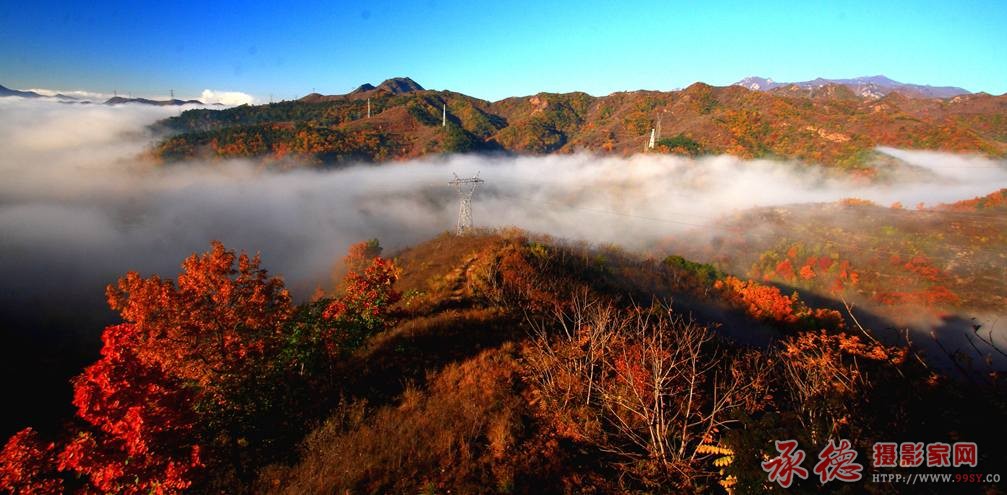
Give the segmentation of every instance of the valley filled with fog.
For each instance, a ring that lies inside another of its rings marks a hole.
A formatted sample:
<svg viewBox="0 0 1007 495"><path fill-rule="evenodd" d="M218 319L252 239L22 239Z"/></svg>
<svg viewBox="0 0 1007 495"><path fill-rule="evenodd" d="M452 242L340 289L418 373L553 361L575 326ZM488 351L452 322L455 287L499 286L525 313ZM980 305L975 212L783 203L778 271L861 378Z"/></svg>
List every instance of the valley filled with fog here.
<svg viewBox="0 0 1007 495"><path fill-rule="evenodd" d="M457 214L457 197L448 184L453 172L465 177L479 173L487 182L472 201L476 226L483 227L515 226L540 233L645 251L661 240L709 224L722 216L757 207L836 201L853 196L885 205L897 202L910 206L958 201L1007 187L1005 163L978 157L888 149L880 151L906 165L880 184L870 184L803 164L715 156L693 159L667 155L601 156L586 154L537 156L446 156L389 164L278 171L247 160L197 161L162 165L144 155L154 138L145 127L180 110L164 107L73 105L8 98L0 101L0 137L6 145L0 161L0 216L2 269L8 281L26 279L21 289L51 291L68 283L64 274L103 285L126 270L172 273L179 259L217 239L234 248L262 253L267 266L298 287L313 286L350 243L373 237L394 250L452 228Z"/></svg>

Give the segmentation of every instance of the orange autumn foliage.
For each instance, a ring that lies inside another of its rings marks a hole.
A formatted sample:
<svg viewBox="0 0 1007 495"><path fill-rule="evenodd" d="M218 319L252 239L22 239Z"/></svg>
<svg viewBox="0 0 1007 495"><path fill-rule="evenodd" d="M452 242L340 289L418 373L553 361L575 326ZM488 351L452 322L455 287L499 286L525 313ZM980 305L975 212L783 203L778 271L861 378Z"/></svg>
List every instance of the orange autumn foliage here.
<svg viewBox="0 0 1007 495"><path fill-rule="evenodd" d="M215 241L210 252L188 257L182 264L183 271L175 282L154 276L145 279L135 272L130 272L106 290L110 308L118 311L124 320L134 325L138 333L136 354L143 364L160 366L170 375L194 382L210 390L221 387L221 378L244 375L256 361L279 343L282 326L293 310L290 297L281 279L268 276L267 272L259 267L260 256L250 257L243 252L239 255Z"/></svg>
<svg viewBox="0 0 1007 495"><path fill-rule="evenodd" d="M837 311L820 308L813 309L804 304L796 293L789 296L784 296L778 288L749 280L745 281L729 275L726 279L716 281L714 287L721 291L725 300L734 307L743 310L754 319L775 324L786 329L812 329L823 328L838 329L844 326L843 319Z"/></svg>
<svg viewBox="0 0 1007 495"><path fill-rule="evenodd" d="M845 206L873 206L876 204L869 200L853 197L848 198L844 198L839 201L840 205Z"/></svg>
<svg viewBox="0 0 1007 495"><path fill-rule="evenodd" d="M1007 189L1001 189L988 195L961 201L949 204L942 204L937 206L938 209L957 211L979 211L987 209L1000 209L1007 208Z"/></svg>
<svg viewBox="0 0 1007 495"><path fill-rule="evenodd" d="M392 306L401 299L401 293L393 288L400 275L400 271L393 260L378 257L374 257L362 272L352 271L347 274L343 282L344 292L340 297L332 301L325 309L322 316L337 323L326 340L331 352L339 352L340 348L347 347L352 348L358 346L365 339L385 327L393 312ZM351 249L347 264L352 265L351 261L355 251Z"/></svg>
<svg viewBox="0 0 1007 495"><path fill-rule="evenodd" d="M894 364L902 364L907 354L907 348L888 347L876 342L872 343L865 343L859 336L849 335L843 332L833 335L823 330L815 332L803 332L784 341L783 355L797 366L810 369L840 359L842 355L859 357L876 361L888 361Z"/></svg>
<svg viewBox="0 0 1007 495"><path fill-rule="evenodd" d="M786 388L813 440L817 441L839 434L841 430L855 422L857 411L857 401L871 385L861 368L871 362L882 363L898 366L903 363L908 352L906 348L887 347L877 342L865 343L857 336L820 330L799 333L784 340L779 354L784 373Z"/></svg>

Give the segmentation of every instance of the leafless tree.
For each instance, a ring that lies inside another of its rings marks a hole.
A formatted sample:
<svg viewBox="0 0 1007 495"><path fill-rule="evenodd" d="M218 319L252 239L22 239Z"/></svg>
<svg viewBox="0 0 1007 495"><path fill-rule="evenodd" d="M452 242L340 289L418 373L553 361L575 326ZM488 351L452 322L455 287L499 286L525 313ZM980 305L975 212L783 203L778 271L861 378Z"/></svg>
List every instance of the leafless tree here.
<svg viewBox="0 0 1007 495"><path fill-rule="evenodd" d="M618 309L609 304L581 296L574 299L568 311L558 312L554 321L533 323L533 349L528 354L529 377L540 393L544 406L560 409L583 406L593 411L600 420L602 430L596 439L603 450L622 457L631 462L644 461L655 463L668 471L684 472L693 468L703 455L696 452L697 445L713 441L731 422L731 410L752 403L756 383L764 373L764 365L751 360L744 362L750 368L741 373L737 368L741 361L725 353L710 330L664 307Z"/></svg>

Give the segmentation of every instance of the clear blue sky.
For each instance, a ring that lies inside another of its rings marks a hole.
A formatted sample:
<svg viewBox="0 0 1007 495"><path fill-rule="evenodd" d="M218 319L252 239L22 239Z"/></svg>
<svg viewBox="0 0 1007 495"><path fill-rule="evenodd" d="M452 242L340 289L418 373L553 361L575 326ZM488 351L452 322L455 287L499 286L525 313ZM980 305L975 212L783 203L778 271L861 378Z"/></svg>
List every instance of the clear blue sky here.
<svg viewBox="0 0 1007 495"><path fill-rule="evenodd" d="M772 2L768 1L536 1L532 2L423 0L415 2L225 2L221 1L161 2L130 1L91 5L73 1L60 2L0 0L0 83L9 87L131 92L135 95L164 95L170 87L183 96L196 96L204 89L245 91L261 98L289 98L310 92L343 93L366 81L375 84L391 76L409 76L430 89L449 89L492 100L542 91L583 91L599 95L621 90L678 88L699 80L722 86L752 74L784 81L883 74L904 82L960 86L972 91L1007 92L1007 1L898 2L885 0Z"/></svg>

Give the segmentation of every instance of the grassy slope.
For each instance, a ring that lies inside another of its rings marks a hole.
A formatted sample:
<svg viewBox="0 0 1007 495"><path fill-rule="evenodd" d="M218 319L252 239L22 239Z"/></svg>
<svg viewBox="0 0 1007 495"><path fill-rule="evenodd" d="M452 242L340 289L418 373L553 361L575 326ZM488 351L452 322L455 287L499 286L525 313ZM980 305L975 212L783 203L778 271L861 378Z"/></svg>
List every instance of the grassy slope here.
<svg viewBox="0 0 1007 495"><path fill-rule="evenodd" d="M262 471L258 487L262 493L609 493L615 491L650 492L639 479L622 476L617 462L585 439L566 433L544 417L535 395L524 380L523 358L529 337L526 317L541 318L549 305L585 293L622 302L674 297L678 312L695 314L706 324L722 323L755 333L759 329L780 337L779 331L730 308L714 288L715 279L724 275L685 261L668 263L535 238L516 231L459 237L445 235L402 252L396 258L403 270L399 285L404 293L401 319L395 327L379 335L348 364L343 405L305 439L299 461L289 466L276 465ZM945 404L966 404L961 396L949 396L945 390L912 391L904 381L879 383L877 392L864 397L860 416L871 418L881 407L880 423L897 422L900 430L942 437L947 428L959 428L957 434L970 438L987 425L992 405L971 403L952 409ZM750 425L760 435L770 435L774 416L765 416L763 426ZM909 422L900 416L932 411ZM968 387L952 387L953 394L967 394ZM990 455L999 455L994 445L989 444ZM764 475L755 468L756 483Z"/></svg>
<svg viewBox="0 0 1007 495"><path fill-rule="evenodd" d="M579 447L540 430L519 373L520 349L529 335L523 308L534 310L583 290L620 299L670 296L682 274L655 261L638 260L619 252L600 253L583 246L559 246L528 239L523 233L515 231L460 237L445 235L401 252L396 258L403 270L398 286L404 293L400 324L378 336L347 367L355 371L346 386L347 403L306 439L300 464L266 469L260 481L262 491L286 493L383 492L418 492L555 491L582 485L615 488L605 477L607 467L583 456ZM528 283L528 291L514 291L513 286Z"/></svg>
<svg viewBox="0 0 1007 495"><path fill-rule="evenodd" d="M985 198L927 210L895 208L866 204L807 205L750 211L723 222L716 231L718 240L705 248L671 243L665 249L717 264L724 269L750 277L820 293L903 308L924 306L928 312L971 311L998 311L1007 305L1007 219L1000 210L970 206L991 201ZM759 229L742 228L759 224Z"/></svg>

